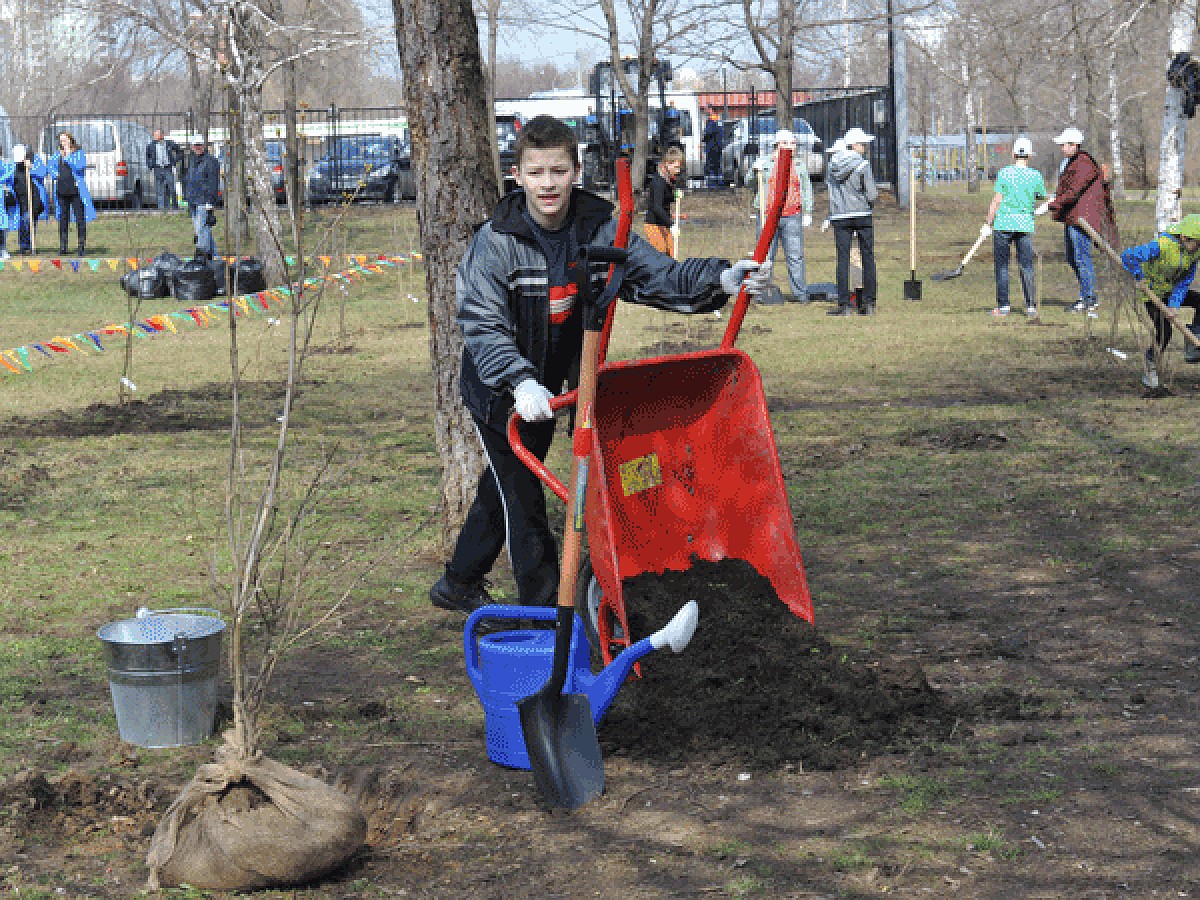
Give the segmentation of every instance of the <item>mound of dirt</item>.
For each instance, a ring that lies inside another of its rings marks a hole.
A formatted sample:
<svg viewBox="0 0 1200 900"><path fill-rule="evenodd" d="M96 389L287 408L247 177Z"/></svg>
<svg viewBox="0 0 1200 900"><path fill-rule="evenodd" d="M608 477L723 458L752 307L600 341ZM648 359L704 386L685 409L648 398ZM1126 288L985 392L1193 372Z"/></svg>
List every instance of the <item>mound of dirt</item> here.
<svg viewBox="0 0 1200 900"><path fill-rule="evenodd" d="M728 560L719 563L699 562L686 572L639 576L624 583L626 608L633 635L641 637L659 628L690 598L700 604L699 626L688 648L677 656L664 649L645 660L643 678L625 685L600 729L601 744L608 753L680 764L736 765L761 771L792 762L812 771L849 767L865 756L898 751L948 737L959 715L948 697L930 686L921 667L913 662L868 665L852 661L781 603L770 583L745 562Z"/></svg>

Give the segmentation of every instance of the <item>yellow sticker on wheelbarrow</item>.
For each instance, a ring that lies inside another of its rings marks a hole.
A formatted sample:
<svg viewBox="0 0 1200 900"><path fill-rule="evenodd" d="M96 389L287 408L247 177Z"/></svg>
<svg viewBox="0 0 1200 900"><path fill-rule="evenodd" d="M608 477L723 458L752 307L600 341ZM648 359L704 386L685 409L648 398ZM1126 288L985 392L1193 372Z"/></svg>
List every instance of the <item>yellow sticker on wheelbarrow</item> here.
<svg viewBox="0 0 1200 900"><path fill-rule="evenodd" d="M651 454L624 462L618 466L623 493L625 497L657 487L662 484L662 476L661 467L656 453Z"/></svg>

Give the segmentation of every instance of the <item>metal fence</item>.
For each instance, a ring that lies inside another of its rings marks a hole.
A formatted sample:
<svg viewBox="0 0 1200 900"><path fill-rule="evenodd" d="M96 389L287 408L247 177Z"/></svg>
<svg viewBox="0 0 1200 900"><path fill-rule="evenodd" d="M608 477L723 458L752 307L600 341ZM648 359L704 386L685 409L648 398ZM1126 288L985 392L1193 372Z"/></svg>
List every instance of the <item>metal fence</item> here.
<svg viewBox="0 0 1200 900"><path fill-rule="evenodd" d="M264 138L278 200L284 200L288 169L294 172L307 203L322 202L350 193L370 199L399 201L416 195L411 175L407 119L400 107L343 107L297 109L298 152L296 160L288 158L286 111L275 108L264 112ZM181 179L188 163L191 134L205 133L211 152L227 164L229 132L225 111L212 111L205 116L189 110L145 113L57 113L49 115L0 117L0 156L11 157L12 148L19 143L44 156L57 150L56 134L65 131L73 135L88 158L87 182L94 199L101 205L135 209L155 204L155 177L147 164L146 150L154 131L159 129L183 151L176 175ZM395 168L394 179L362 190L364 164L380 173L385 163ZM308 191L315 171L328 189L314 195ZM377 156L381 146L387 149L386 160Z"/></svg>
<svg viewBox="0 0 1200 900"><path fill-rule="evenodd" d="M796 113L808 121L827 149L850 128L856 126L875 136L869 147L869 155L875 180L881 185L892 186L896 185L897 162L895 155L894 125L889 111L889 91L885 85L843 88L809 88L804 91L813 98L796 106Z"/></svg>

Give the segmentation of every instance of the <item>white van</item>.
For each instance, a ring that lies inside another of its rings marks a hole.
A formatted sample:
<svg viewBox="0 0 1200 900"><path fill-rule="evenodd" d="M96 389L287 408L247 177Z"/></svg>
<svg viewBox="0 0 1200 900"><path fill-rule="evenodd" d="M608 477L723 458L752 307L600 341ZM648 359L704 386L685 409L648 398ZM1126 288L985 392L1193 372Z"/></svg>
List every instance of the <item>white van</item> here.
<svg viewBox="0 0 1200 900"><path fill-rule="evenodd" d="M66 131L73 135L87 158L86 183L96 205L106 203L134 209L153 204L156 196L153 173L146 167L145 152L152 139L150 128L137 122L117 119L61 120L42 134L41 153L45 156L51 155L58 150L57 134Z"/></svg>

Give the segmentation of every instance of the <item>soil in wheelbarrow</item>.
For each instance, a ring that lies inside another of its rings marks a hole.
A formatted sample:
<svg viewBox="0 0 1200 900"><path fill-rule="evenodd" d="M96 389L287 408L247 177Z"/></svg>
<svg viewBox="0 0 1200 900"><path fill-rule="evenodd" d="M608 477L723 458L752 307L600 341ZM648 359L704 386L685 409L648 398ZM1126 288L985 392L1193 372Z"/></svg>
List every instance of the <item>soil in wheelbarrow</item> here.
<svg viewBox="0 0 1200 900"><path fill-rule="evenodd" d="M638 576L624 583L625 604L632 634L643 637L660 627L690 598L700 604L699 626L689 646L678 656L664 649L643 661L644 677L625 685L600 729L600 741L606 753L680 764L736 765L757 771L793 764L808 770L838 770L877 754L902 751L948 737L961 717L950 698L930 685L916 662L855 661L824 639L816 628L789 612L768 581L745 562L728 560L717 563L699 561L688 572Z"/></svg>

